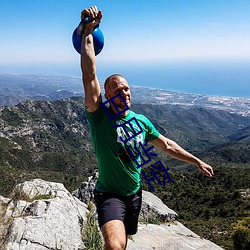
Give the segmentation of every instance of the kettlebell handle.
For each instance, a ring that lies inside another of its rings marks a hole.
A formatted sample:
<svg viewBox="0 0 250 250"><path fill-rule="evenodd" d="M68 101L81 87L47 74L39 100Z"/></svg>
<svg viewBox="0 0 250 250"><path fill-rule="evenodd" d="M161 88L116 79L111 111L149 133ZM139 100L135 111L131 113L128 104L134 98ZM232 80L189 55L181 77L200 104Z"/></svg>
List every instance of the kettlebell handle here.
<svg viewBox="0 0 250 250"><path fill-rule="evenodd" d="M83 31L81 32L85 32L84 31L86 24L94 20L94 19L88 16L89 17L84 18L79 24L77 30L82 24L83 26ZM97 24L94 28L94 30L99 27L99 24ZM79 33L78 34L79 36Z"/></svg>

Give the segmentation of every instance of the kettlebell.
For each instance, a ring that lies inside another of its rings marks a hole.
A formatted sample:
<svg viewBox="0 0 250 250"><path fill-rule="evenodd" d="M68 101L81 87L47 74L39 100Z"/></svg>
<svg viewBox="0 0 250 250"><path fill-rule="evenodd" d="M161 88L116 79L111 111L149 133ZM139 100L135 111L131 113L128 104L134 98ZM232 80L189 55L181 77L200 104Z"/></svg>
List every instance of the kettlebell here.
<svg viewBox="0 0 250 250"><path fill-rule="evenodd" d="M99 24L95 26L92 34L93 36L94 47L95 55L97 55L102 51L104 44L104 37L102 32L99 27ZM78 26L74 31L72 35L72 40L73 46L78 53L81 54L81 49L82 37L83 36L78 34L78 27L83 24L85 26L86 23L91 21L94 20L90 17L87 17L81 21Z"/></svg>

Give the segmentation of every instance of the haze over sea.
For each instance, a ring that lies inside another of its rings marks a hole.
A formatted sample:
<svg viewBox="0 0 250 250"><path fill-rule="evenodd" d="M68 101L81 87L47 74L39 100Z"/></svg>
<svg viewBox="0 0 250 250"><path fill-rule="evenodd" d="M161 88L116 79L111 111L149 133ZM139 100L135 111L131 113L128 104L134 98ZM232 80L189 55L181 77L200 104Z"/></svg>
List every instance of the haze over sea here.
<svg viewBox="0 0 250 250"><path fill-rule="evenodd" d="M97 67L99 81L104 81L108 76L114 73L123 74L131 85L163 89L176 92L198 94L205 95L222 96L235 97L250 98L250 62L235 62L187 63L159 63L158 66L155 62L151 64L147 63L144 64L140 63L131 64L125 63L111 63L109 64L100 62L99 64L97 58ZM0 69L0 73L17 73L34 74L69 75L77 77L81 77L81 74L78 60L70 65L25 65L16 67L17 71L12 71L11 68L5 69L4 68Z"/></svg>
<svg viewBox="0 0 250 250"><path fill-rule="evenodd" d="M250 63L216 63L195 63L183 64L179 63L167 64L137 65L131 66L127 65L123 66L116 66L115 69L111 74L117 72L124 75L132 85L136 85L157 88L186 93L190 93L206 95L226 96L233 97L239 97L250 98ZM105 73L105 68L103 69L99 67L100 76L105 78L103 72Z"/></svg>
<svg viewBox="0 0 250 250"><path fill-rule="evenodd" d="M142 86L162 89L184 93L219 96L250 98L250 61L220 62L184 62L186 63L174 62L169 63L163 62L157 64L154 62L151 64L147 62L143 63L108 63L98 62L98 56L97 59L97 71L99 80L103 81L110 75L116 73L123 74L127 79L130 85ZM47 74L61 74L81 77L81 74L78 60L72 64L67 65L43 67L43 71L37 69L34 65L21 70L24 73L34 73L41 72Z"/></svg>

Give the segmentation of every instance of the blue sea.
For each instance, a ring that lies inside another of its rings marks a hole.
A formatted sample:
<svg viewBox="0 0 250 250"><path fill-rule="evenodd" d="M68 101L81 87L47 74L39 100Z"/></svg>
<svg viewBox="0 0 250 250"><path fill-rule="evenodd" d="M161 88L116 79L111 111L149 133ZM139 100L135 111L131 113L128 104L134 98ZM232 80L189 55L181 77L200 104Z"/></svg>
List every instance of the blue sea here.
<svg viewBox="0 0 250 250"><path fill-rule="evenodd" d="M110 74L119 73L126 77L130 85L142 86L156 88L185 93L190 93L207 95L250 98L250 61L229 62L193 63L161 63L149 62L139 63L131 61L131 63L114 63L116 62L104 63L99 62L97 57L97 71L99 80L104 81ZM79 60L71 64L41 65L26 65L24 64L15 68L13 67L0 67L0 73L27 73L50 74L60 74L81 77L79 62Z"/></svg>
<svg viewBox="0 0 250 250"><path fill-rule="evenodd" d="M198 64L192 63L188 64L184 64L178 63L180 64L138 65L131 66L131 65L116 66L110 74L115 73L120 73L126 77L131 85L145 86L149 87L165 89L170 91L174 91L186 93L221 96L250 98L250 63L210 63ZM105 73L105 69L103 73Z"/></svg>

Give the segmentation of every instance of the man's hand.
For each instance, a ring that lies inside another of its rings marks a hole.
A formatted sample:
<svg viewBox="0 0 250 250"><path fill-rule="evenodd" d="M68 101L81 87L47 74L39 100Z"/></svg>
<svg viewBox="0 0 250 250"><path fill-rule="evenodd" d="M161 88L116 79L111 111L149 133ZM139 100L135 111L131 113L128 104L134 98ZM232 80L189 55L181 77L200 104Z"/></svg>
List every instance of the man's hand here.
<svg viewBox="0 0 250 250"><path fill-rule="evenodd" d="M201 162L198 166L198 167L206 176L210 177L214 176L213 168L209 165L203 162Z"/></svg>
<svg viewBox="0 0 250 250"><path fill-rule="evenodd" d="M78 34L81 35L82 35L83 29L84 31L85 27L89 28L94 29L94 27L100 23L102 18L102 12L95 6L93 6L87 9L84 9L81 13L81 20L83 20L87 17L91 17L93 19L92 21L85 24L86 25L81 24L78 28Z"/></svg>

